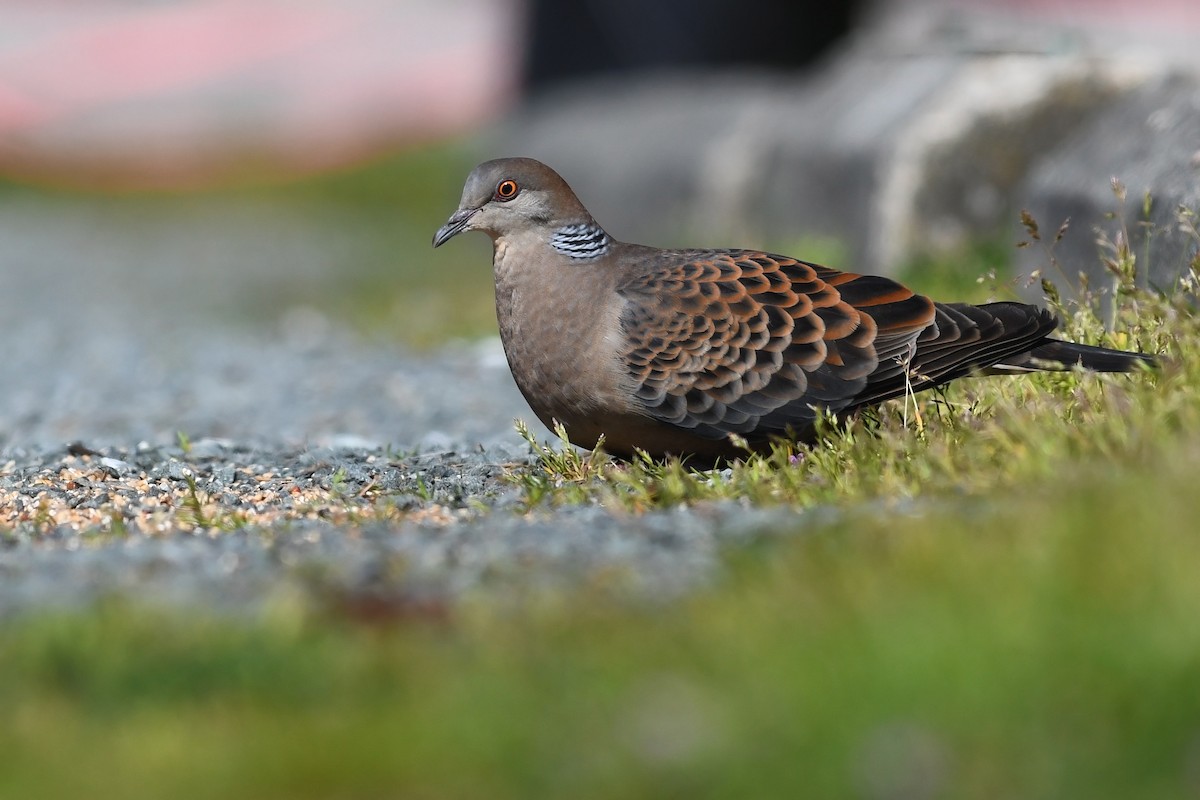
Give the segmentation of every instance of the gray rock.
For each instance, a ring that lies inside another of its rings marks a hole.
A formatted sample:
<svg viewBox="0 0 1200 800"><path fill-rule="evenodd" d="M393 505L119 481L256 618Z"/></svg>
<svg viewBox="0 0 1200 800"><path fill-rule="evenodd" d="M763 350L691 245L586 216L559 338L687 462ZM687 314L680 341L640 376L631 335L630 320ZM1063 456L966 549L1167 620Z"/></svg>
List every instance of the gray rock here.
<svg viewBox="0 0 1200 800"><path fill-rule="evenodd" d="M118 477L128 473L134 471L134 467L128 462L119 459L108 457L104 457L99 460L101 465L112 477Z"/></svg>
<svg viewBox="0 0 1200 800"><path fill-rule="evenodd" d="M1143 86L1101 113L1082 131L1065 139L1036 164L1020 193L1029 200L1027 208L1042 230L1043 241L1053 238L1054 232L1068 218L1070 226L1052 254L1060 269L1049 267L1050 254L1042 246L1023 249L1017 267L1021 275L1040 270L1067 295L1074 294L1082 273L1092 290L1111 288L1113 279L1101 260L1112 252L1097 242L1101 235L1113 243L1123 231L1137 260L1139 284L1169 290L1187 270L1200 248L1195 232L1179 229L1179 208L1200 212L1200 81L1177 74ZM1123 203L1113 190L1113 177L1125 186L1126 198ZM1037 284L1026 288L1031 296L1041 295ZM1144 198L1150 198L1149 215L1145 214Z"/></svg>

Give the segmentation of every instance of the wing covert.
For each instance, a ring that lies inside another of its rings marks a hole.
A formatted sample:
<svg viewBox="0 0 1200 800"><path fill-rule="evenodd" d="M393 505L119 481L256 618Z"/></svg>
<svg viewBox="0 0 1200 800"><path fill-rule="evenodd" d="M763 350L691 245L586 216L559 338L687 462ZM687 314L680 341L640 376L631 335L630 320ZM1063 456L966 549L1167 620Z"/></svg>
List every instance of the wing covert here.
<svg viewBox="0 0 1200 800"><path fill-rule="evenodd" d="M635 386L636 397L648 416L712 439L753 432L756 438L802 430L817 417L813 406L839 412L853 405L884 357L909 350L934 318L934 303L889 279L839 272L786 257L750 251L662 251L661 262L624 282L618 290L627 301L621 320L626 344L621 354Z"/></svg>

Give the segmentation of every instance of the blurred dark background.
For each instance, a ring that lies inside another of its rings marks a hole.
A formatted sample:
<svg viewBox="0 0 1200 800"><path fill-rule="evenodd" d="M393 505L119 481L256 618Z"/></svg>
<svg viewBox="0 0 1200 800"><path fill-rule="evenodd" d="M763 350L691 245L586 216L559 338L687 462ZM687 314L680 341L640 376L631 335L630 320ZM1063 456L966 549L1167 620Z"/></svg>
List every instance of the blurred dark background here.
<svg viewBox="0 0 1200 800"><path fill-rule="evenodd" d="M666 0L654 3L620 0L568 3L534 0L527 7L528 48L523 73L525 90L534 93L551 86L601 74L627 74L645 70L726 67L761 67L790 70L806 67L826 53L834 43L849 33L864 0L849 0L839 3L789 2L782 0L747 0L735 4L724 0Z"/></svg>

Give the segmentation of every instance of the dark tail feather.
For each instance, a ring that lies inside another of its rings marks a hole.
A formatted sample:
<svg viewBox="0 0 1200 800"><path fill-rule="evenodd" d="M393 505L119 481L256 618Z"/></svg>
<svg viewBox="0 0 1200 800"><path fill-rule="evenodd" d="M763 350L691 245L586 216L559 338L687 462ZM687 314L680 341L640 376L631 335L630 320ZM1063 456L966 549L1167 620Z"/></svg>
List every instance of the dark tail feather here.
<svg viewBox="0 0 1200 800"><path fill-rule="evenodd" d="M1079 366L1095 372L1132 372L1144 367L1155 367L1158 363L1158 359L1150 355L1079 344L1052 339L1048 339L1028 352L1027 357L1006 361L1004 365L1022 369L1069 369Z"/></svg>

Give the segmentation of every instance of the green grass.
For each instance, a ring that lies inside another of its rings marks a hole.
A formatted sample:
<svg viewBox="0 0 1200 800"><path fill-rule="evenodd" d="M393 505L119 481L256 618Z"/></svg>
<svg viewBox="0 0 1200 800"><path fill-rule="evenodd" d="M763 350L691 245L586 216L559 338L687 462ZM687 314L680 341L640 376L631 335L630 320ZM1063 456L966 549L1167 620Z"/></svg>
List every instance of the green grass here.
<svg viewBox="0 0 1200 800"><path fill-rule="evenodd" d="M902 267L896 278L917 292L940 299L975 303L1002 300L1020 300L1015 286L1000 280L997 276L1007 274L1013 253L1012 244L998 237L973 243L957 252L948 252L934 256L926 254L916 257Z"/></svg>
<svg viewBox="0 0 1200 800"><path fill-rule="evenodd" d="M734 576L721 587L668 607L634 609L589 594L518 616L469 602L448 625L416 622L389 630L367 629L283 607L266 619L242 624L109 607L95 614L9 623L0 632L0 797L586 797L905 796L904 787L930 785L929 797L1181 797L1193 792L1196 737L1200 730L1200 585L1194 574L1200 559L1200 498L1191 488L1200 457L1195 440L1165 449L1156 474L1100 462L1047 484L967 502L863 511L830 528L803 532L775 546L734 554Z"/></svg>

